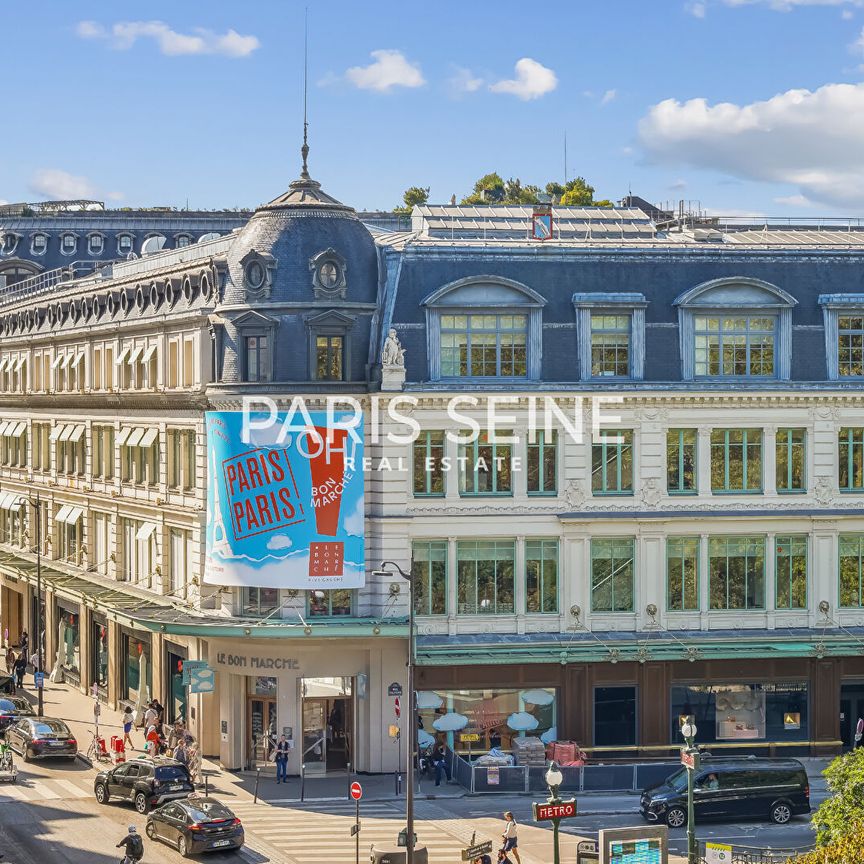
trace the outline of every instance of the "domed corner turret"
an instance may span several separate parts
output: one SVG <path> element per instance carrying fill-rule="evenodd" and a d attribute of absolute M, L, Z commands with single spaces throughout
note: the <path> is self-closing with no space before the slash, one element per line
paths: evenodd
<path fill-rule="evenodd" d="M 285 193 L 258 208 L 250 220 L 239 232 L 228 256 L 228 276 L 222 302 L 227 305 L 246 304 L 308 303 L 320 307 L 321 303 L 375 302 L 377 293 L 377 257 L 373 238 L 351 207 L 330 196 L 304 171 L 304 176 L 292 182 Z"/>

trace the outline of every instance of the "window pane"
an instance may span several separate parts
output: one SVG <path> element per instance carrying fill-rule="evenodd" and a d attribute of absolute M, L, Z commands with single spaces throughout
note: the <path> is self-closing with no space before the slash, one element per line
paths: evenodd
<path fill-rule="evenodd" d="M 849 608 L 853 607 L 860 608 L 864 605 L 864 594 L 862 594 L 862 557 L 864 557 L 864 535 L 853 534 L 839 536 L 839 554 L 840 606 Z"/>
<path fill-rule="evenodd" d="M 805 491 L 805 479 L 806 431 L 802 429 L 778 429 L 776 440 L 776 481 L 778 492 Z"/>
<path fill-rule="evenodd" d="M 612 539 L 596 538 L 591 540 L 592 574 L 592 610 L 597 611 L 633 611 L 633 558 L 634 542 L 632 538 L 616 538 Z"/>
<path fill-rule="evenodd" d="M 775 540 L 776 608 L 805 609 L 807 605 L 807 536 L 778 536 Z"/>
<path fill-rule="evenodd" d="M 667 431 L 667 488 L 670 493 L 692 492 L 696 490 L 696 450 L 697 432 L 693 429 L 672 429 Z"/>
<path fill-rule="evenodd" d="M 431 495 L 440 496 L 444 494 L 444 473 L 441 461 L 444 455 L 444 432 L 437 432 L 423 431 L 413 445 L 413 490 L 415 495 Z"/>
<path fill-rule="evenodd" d="M 527 489 L 529 494 L 555 494 L 557 487 L 557 435 L 553 430 L 548 433 L 538 430 L 534 443 L 529 440 L 527 447 L 526 469 L 527 473 Z"/>
<path fill-rule="evenodd" d="M 613 494 L 633 494 L 633 432 L 629 430 L 616 430 L 601 432 L 600 439 L 592 444 L 592 491 L 594 495 Z"/>
<path fill-rule="evenodd" d="M 558 542 L 554 540 L 529 540 L 525 544 L 526 580 L 526 611 L 530 613 L 556 613 L 558 609 Z"/>
<path fill-rule="evenodd" d="M 749 429 L 739 430 L 713 430 L 711 434 L 711 469 L 712 491 L 717 492 L 739 491 L 744 492 L 759 492 L 762 486 L 762 430 Z"/>
<path fill-rule="evenodd" d="M 709 539 L 709 593 L 711 609 L 764 609 L 764 537 L 722 537 Z"/>
<path fill-rule="evenodd" d="M 699 537 L 668 537 L 667 542 L 667 607 L 672 611 L 699 610 L 698 578 Z"/>
<path fill-rule="evenodd" d="M 515 559 L 515 544 L 511 541 L 458 541 L 457 546 L 457 563 L 458 577 L 457 588 L 458 610 L 459 614 L 512 614 L 514 610 L 513 597 L 513 575 Z"/>
<path fill-rule="evenodd" d="M 440 319 L 440 359 L 441 375 L 447 377 L 471 376 L 482 377 L 525 377 L 527 373 L 527 315 L 474 314 L 469 316 L 442 315 Z"/>

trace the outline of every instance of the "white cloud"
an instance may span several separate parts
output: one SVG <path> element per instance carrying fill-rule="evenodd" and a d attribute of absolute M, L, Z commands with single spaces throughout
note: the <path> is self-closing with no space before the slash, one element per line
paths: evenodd
<path fill-rule="evenodd" d="M 794 195 L 776 197 L 773 199 L 775 203 L 782 204 L 780 205 L 799 208 L 802 207 L 812 207 L 813 203 L 806 196 L 799 194 L 792 194 Z"/>
<path fill-rule="evenodd" d="M 86 177 L 73 175 L 60 169 L 39 169 L 33 176 L 28 185 L 30 190 L 36 194 L 51 199 L 61 200 L 89 198 L 98 197 L 99 193 L 97 189 Z"/>
<path fill-rule="evenodd" d="M 841 13 L 841 20 L 852 20 L 854 17 L 854 13 L 848 9 L 844 9 Z"/>
<path fill-rule="evenodd" d="M 357 88 L 386 92 L 396 87 L 418 88 L 426 83 L 419 65 L 410 61 L 398 50 L 381 49 L 370 52 L 374 62 L 364 67 L 359 66 L 349 68 L 345 74 L 346 79 Z"/>
<path fill-rule="evenodd" d="M 267 544 L 267 549 L 272 550 L 284 550 L 292 547 L 293 541 L 287 535 L 277 534 L 270 538 Z"/>
<path fill-rule="evenodd" d="M 604 92 L 599 104 L 604 105 L 609 104 L 617 98 L 617 89 L 609 89 Z"/>
<path fill-rule="evenodd" d="M 691 15 L 696 18 L 701 19 L 705 18 L 707 12 L 707 8 L 705 2 L 692 2 L 685 5 L 685 10 Z"/>
<path fill-rule="evenodd" d="M 558 80 L 554 71 L 531 58 L 526 57 L 517 61 L 515 65 L 515 78 L 502 80 L 490 85 L 489 89 L 494 92 L 510 94 L 526 101 L 538 98 L 556 89 Z"/>
<path fill-rule="evenodd" d="M 683 163 L 720 172 L 739 179 L 789 184 L 809 200 L 861 210 L 864 190 L 864 84 L 828 84 L 816 90 L 797 89 L 778 94 L 770 99 L 743 105 L 728 103 L 709 104 L 702 97 L 682 102 L 673 99 L 665 100 L 653 106 L 639 124 L 639 138 L 644 151 L 654 161 L 679 165 Z"/>
<path fill-rule="evenodd" d="M 345 532 L 349 535 L 361 537 L 364 535 L 364 516 L 365 516 L 363 499 L 361 497 L 357 502 L 353 511 L 345 517 L 343 525 Z"/>
<path fill-rule="evenodd" d="M 461 67 L 455 67 L 454 73 L 449 80 L 448 83 L 452 92 L 458 95 L 475 92 L 483 86 L 484 82 L 483 78 L 476 76 L 469 68 Z"/>
<path fill-rule="evenodd" d="M 140 39 L 148 38 L 155 41 L 161 53 L 170 56 L 215 54 L 233 58 L 246 57 L 261 46 L 258 38 L 251 35 L 241 35 L 231 28 L 222 35 L 203 28 L 195 28 L 191 34 L 183 34 L 171 29 L 166 23 L 156 20 L 146 21 L 118 22 L 108 27 L 93 21 L 80 21 L 75 31 L 80 38 L 106 40 L 117 50 L 128 50 Z"/>
<path fill-rule="evenodd" d="M 671 183 L 669 188 L 675 190 L 679 190 L 684 189 L 687 185 L 686 181 L 682 178 L 678 178 L 672 183 Z"/>
<path fill-rule="evenodd" d="M 787 12 L 799 7 L 822 6 L 832 7 L 841 6 L 864 6 L 864 0 L 723 0 L 724 4 L 731 7 L 738 7 L 756 5 L 763 5 L 775 11 Z"/>

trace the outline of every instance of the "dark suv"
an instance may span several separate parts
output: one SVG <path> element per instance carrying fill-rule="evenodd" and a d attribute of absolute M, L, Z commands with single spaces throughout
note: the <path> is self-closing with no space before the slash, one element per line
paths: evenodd
<path fill-rule="evenodd" d="M 701 766 L 694 776 L 694 813 L 696 822 L 711 819 L 769 818 L 773 823 L 786 824 L 794 815 L 810 813 L 809 783 L 805 768 L 797 759 L 739 758 L 719 758 L 703 757 Z M 687 769 L 682 768 L 659 785 L 643 791 L 640 802 L 640 813 L 648 822 L 663 822 L 675 828 L 685 825 L 687 820 Z"/>
<path fill-rule="evenodd" d="M 175 760 L 165 757 L 146 758 L 142 757 L 121 764 L 111 769 L 99 772 L 94 780 L 94 791 L 96 799 L 100 804 L 106 804 L 113 797 L 133 802 L 138 813 L 145 814 L 151 809 L 168 801 L 185 798 L 194 792 L 194 786 L 187 768 Z"/>

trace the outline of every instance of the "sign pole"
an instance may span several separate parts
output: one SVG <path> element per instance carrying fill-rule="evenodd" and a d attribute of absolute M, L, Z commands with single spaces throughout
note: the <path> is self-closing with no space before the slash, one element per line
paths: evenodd
<path fill-rule="evenodd" d="M 359 840 L 360 836 L 360 821 L 359 817 L 360 801 L 358 797 L 355 802 L 355 825 L 356 829 L 355 836 L 355 864 L 360 864 Z"/>

